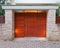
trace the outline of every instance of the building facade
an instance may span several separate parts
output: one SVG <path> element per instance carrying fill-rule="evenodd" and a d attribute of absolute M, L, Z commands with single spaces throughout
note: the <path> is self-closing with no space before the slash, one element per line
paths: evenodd
<path fill-rule="evenodd" d="M 56 9 L 58 9 L 58 6 L 54 4 L 19 4 L 17 5 L 13 4 L 11 5 L 3 5 L 2 7 L 5 11 L 5 23 L 4 24 L 0 24 L 0 39 L 5 40 L 11 40 L 17 38 L 15 37 L 19 38 L 17 37 L 21 38 L 22 36 L 22 38 L 27 37 L 27 38 L 32 37 L 34 38 L 35 36 L 38 40 L 38 37 L 40 39 L 44 38 L 46 40 L 54 40 L 52 41 L 56 40 L 60 40 L 60 24 L 56 24 Z M 19 30 L 22 29 L 21 25 L 20 27 L 21 24 L 23 26 L 22 23 L 21 22 L 23 21 L 25 21 L 27 21 L 23 23 L 25 25 L 27 26 L 23 27 L 24 29 L 22 30 L 24 31 Z M 16 28 L 20 28 L 19 29 L 18 34 L 17 32 L 16 34 L 17 30 L 15 31 Z M 16 11 L 17 10 L 21 13 L 16 13 Z M 21 11 L 24 12 L 23 14 L 19 11 L 23 10 Z M 29 16 L 36 16 L 34 17 L 27 17 Z M 20 32 L 24 32 L 25 33 L 19 33 Z M 42 17 L 37 17 L 37 16 L 41 16 Z M 21 21 L 21 20 L 20 20 L 21 18 L 23 20 Z M 45 14 L 46 15 L 43 14 L 44 12 Z M 43 17 L 44 15 L 45 17 L 46 18 Z M 23 19 L 22 18 L 26 19 L 24 20 Z M 31 26 L 32 28 L 33 29 L 30 28 Z M 41 13 L 42 11 L 42 15 Z M 20 17 L 21 15 L 22 17 Z M 19 24 L 20 24 L 20 25 L 17 25 Z M 37 25 L 34 25 L 35 24 Z"/>

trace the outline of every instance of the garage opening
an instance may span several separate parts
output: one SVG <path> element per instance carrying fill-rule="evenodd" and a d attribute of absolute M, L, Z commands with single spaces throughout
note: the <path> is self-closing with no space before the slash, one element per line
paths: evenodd
<path fill-rule="evenodd" d="M 15 20 L 14 26 L 15 24 L 15 31 L 14 29 L 15 33 L 15 37 L 46 37 L 46 24 L 47 22 L 46 21 L 47 17 L 46 12 L 37 11 L 37 13 L 34 9 L 34 11 L 29 11 L 19 12 L 15 12 L 15 18 L 14 22 Z"/>

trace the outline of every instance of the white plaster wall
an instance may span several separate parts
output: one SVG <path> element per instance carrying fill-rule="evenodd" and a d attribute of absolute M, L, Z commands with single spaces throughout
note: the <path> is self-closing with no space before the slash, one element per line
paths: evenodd
<path fill-rule="evenodd" d="M 43 3 L 55 3 L 60 1 L 60 0 L 15 0 L 15 3 L 40 3 L 38 4 Z"/>

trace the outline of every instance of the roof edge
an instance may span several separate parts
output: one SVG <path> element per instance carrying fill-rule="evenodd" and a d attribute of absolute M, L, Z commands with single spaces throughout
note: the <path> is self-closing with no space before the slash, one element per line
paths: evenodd
<path fill-rule="evenodd" d="M 14 5 L 13 5 L 7 4 L 9 5 L 3 5 L 6 6 L 58 6 L 57 3 L 18 3 Z"/>

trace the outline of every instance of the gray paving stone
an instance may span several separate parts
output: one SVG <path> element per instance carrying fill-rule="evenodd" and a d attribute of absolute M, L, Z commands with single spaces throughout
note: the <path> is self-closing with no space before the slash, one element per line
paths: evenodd
<path fill-rule="evenodd" d="M 35 40 L 21 40 L 19 41 L 0 41 L 0 48 L 60 48 L 60 41 L 47 41 Z"/>

